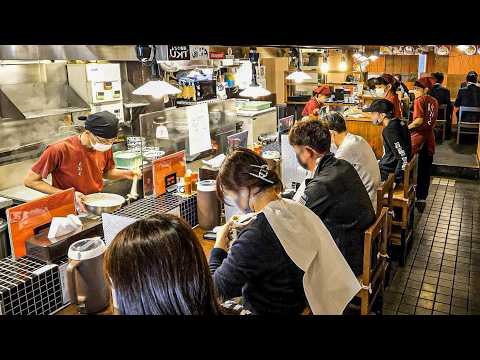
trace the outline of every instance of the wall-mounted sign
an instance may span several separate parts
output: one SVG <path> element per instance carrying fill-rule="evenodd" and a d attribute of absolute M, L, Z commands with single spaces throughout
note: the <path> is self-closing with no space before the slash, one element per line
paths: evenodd
<path fill-rule="evenodd" d="M 209 58 L 209 46 L 190 45 L 190 59 L 193 60 L 208 60 Z"/>
<path fill-rule="evenodd" d="M 190 50 L 188 45 L 180 45 L 170 46 L 169 44 L 168 49 L 168 60 L 190 60 Z"/>
<path fill-rule="evenodd" d="M 210 59 L 223 59 L 225 58 L 225 54 L 222 52 L 210 52 L 209 55 Z"/>

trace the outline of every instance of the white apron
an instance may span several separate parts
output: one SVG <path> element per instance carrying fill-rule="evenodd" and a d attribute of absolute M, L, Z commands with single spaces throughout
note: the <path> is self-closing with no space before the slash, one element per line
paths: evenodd
<path fill-rule="evenodd" d="M 286 252 L 295 264 L 305 272 L 303 280 L 304 290 L 310 307 L 314 315 L 341 315 L 346 306 L 361 288 L 360 284 L 323 223 L 313 211 L 294 201 L 287 199 L 280 199 L 269 204 L 262 210 Z"/>

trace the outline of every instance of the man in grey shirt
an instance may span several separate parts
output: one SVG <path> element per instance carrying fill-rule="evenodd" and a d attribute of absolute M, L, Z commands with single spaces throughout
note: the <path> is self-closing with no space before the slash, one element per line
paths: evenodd
<path fill-rule="evenodd" d="M 376 191 L 381 181 L 381 177 L 378 163 L 373 150 L 367 142 L 360 136 L 349 133 L 346 128 L 346 124 L 342 115 L 337 112 L 330 112 L 323 118 L 330 131 L 332 138 L 332 144 L 336 145 L 335 157 L 339 159 L 344 159 L 353 165 L 366 188 L 373 205 L 376 210 Z"/>

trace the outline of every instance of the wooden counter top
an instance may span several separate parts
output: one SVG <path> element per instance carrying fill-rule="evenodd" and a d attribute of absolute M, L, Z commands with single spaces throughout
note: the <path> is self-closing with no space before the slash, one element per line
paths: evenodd
<path fill-rule="evenodd" d="M 203 238 L 205 231 L 197 225 L 193 230 L 199 240 L 204 252 L 208 260 L 209 257 L 212 249 L 213 249 L 215 242 L 214 240 L 207 240 Z M 70 304 L 53 315 L 81 315 L 77 311 L 76 305 Z M 110 305 L 108 308 L 94 315 L 113 315 L 113 309 Z"/>

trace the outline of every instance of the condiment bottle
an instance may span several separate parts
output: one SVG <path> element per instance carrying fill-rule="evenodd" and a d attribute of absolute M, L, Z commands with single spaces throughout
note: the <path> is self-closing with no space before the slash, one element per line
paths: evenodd
<path fill-rule="evenodd" d="M 191 176 L 192 192 L 196 192 L 197 190 L 198 174 L 197 172 L 192 172 Z"/>
<path fill-rule="evenodd" d="M 184 177 L 184 191 L 186 195 L 191 195 L 192 191 L 191 174 L 192 173 L 187 173 Z"/>
<path fill-rule="evenodd" d="M 256 154 L 261 155 L 262 151 L 262 145 L 257 143 L 255 143 L 253 147 L 253 150 Z"/>

